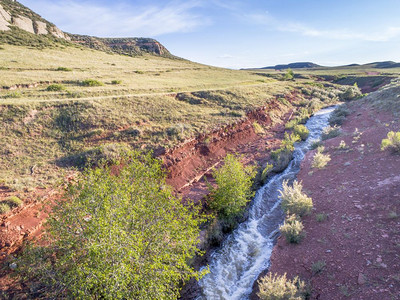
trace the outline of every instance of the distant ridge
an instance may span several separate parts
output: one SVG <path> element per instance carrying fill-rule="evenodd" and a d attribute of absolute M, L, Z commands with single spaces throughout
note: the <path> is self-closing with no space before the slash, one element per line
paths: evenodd
<path fill-rule="evenodd" d="M 259 68 L 262 69 L 272 69 L 279 70 L 291 68 L 291 69 L 310 68 L 314 68 L 321 67 L 321 66 L 311 62 L 296 62 L 294 63 L 286 64 L 282 64 L 274 66 Z"/>
<path fill-rule="evenodd" d="M 355 64 L 357 63 L 347 65 L 330 67 L 324 66 L 319 65 L 311 62 L 299 62 L 286 64 L 282 64 L 274 66 L 265 67 L 257 68 L 251 68 L 249 69 L 258 70 L 266 69 L 279 70 L 284 70 L 289 68 L 294 69 L 311 69 L 315 68 L 322 69 L 333 69 L 364 68 L 389 69 L 387 68 L 400 68 L 400 63 L 392 61 L 385 61 L 381 62 L 375 62 L 364 64 Z"/>

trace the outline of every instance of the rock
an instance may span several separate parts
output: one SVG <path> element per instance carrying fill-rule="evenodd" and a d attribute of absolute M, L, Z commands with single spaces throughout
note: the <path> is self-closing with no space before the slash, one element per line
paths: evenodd
<path fill-rule="evenodd" d="M 32 20 L 28 18 L 23 16 L 19 16 L 19 17 L 13 19 L 13 24 L 21 29 L 34 34 L 35 33 Z"/>
<path fill-rule="evenodd" d="M 15 270 L 17 268 L 17 264 L 14 262 L 9 264 L 9 268 L 12 270 Z"/>
<path fill-rule="evenodd" d="M 358 279 L 358 284 L 360 285 L 364 285 L 366 282 L 366 278 L 364 274 L 360 273 L 359 272 Z"/>
<path fill-rule="evenodd" d="M 43 22 L 39 21 L 36 21 L 37 29 L 37 34 L 41 34 L 45 35 L 48 34 L 47 28 L 47 24 Z"/>

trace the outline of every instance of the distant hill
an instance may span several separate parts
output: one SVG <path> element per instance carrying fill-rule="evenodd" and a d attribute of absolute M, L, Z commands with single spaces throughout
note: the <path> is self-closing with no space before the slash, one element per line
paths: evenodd
<path fill-rule="evenodd" d="M 295 62 L 297 63 L 283 64 L 282 64 L 274 66 L 259 68 L 262 69 L 272 69 L 279 70 L 291 68 L 292 69 L 308 68 L 312 68 L 321 67 L 321 66 L 311 62 Z"/>
<path fill-rule="evenodd" d="M 294 69 L 311 69 L 315 68 L 324 69 L 350 69 L 355 68 L 353 69 L 374 68 L 379 69 L 398 68 L 400 67 L 400 63 L 392 61 L 385 61 L 381 62 L 376 62 L 365 64 L 352 64 L 341 66 L 337 66 L 331 67 L 323 66 L 310 62 L 299 62 L 287 64 L 282 64 L 274 66 L 265 67 L 259 68 L 251 68 L 254 70 L 270 69 L 275 70 L 284 70 L 289 68 Z"/>
<path fill-rule="evenodd" d="M 83 35 L 79 35 L 69 34 L 72 42 L 94 49 L 107 52 L 113 52 L 121 54 L 130 55 L 140 55 L 144 53 L 148 53 L 157 55 L 165 57 L 174 57 L 162 44 L 155 40 L 150 38 L 101 38 Z"/>
<path fill-rule="evenodd" d="M 80 35 L 66 33 L 62 31 L 55 25 L 18 2 L 13 0 L 0 0 L 0 44 L 4 44 L 21 45 L 40 48 L 57 45 L 77 44 L 94 49 L 107 52 L 113 52 L 133 56 L 149 53 L 154 55 L 166 57 L 174 57 L 164 46 L 154 39 L 146 38 L 102 38 Z"/>

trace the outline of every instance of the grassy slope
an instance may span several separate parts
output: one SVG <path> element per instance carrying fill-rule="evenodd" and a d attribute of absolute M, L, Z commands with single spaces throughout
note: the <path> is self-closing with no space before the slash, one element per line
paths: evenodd
<path fill-rule="evenodd" d="M 94 151 L 97 146 L 114 143 L 101 150 L 112 154 L 122 145 L 144 148 L 153 148 L 157 146 L 172 146 L 187 138 L 243 117 L 248 109 L 264 105 L 277 94 L 285 94 L 297 84 L 270 79 L 247 72 L 230 70 L 206 66 L 183 60 L 168 59 L 152 56 L 131 57 L 111 54 L 77 47 L 66 47 L 46 48 L 41 50 L 18 46 L 4 45 L 0 51 L 0 86 L 46 82 L 34 88 L 21 88 L 16 90 L 0 89 L 0 182 L 19 190 L 36 186 L 46 186 L 59 178 L 61 170 L 69 170 L 70 166 L 81 165 L 83 156 Z M 104 86 L 92 87 L 82 86 L 80 82 L 89 78 L 103 82 Z M 54 82 L 61 83 L 66 90 L 55 92 L 45 91 L 49 84 Z M 55 71 L 59 67 L 69 68 L 73 71 Z M 111 80 L 121 80 L 122 84 L 112 85 Z M 177 97 L 175 92 L 184 92 Z"/>

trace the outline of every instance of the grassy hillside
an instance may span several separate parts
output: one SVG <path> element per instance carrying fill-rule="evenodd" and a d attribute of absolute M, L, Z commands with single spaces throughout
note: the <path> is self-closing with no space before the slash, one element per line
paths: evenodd
<path fill-rule="evenodd" d="M 130 57 L 73 47 L 37 49 L 7 45 L 2 45 L 0 52 L 0 86 L 6 87 L 0 90 L 0 152 L 0 182 L 17 190 L 22 190 L 37 186 L 47 186 L 60 178 L 60 172 L 75 167 L 82 167 L 90 158 L 113 157 L 126 147 L 148 149 L 173 146 L 187 138 L 243 117 L 248 109 L 264 105 L 277 94 L 283 95 L 293 89 L 296 83 L 270 79 L 247 72 L 223 69 L 196 64 L 188 61 L 162 58 L 155 56 Z"/>

